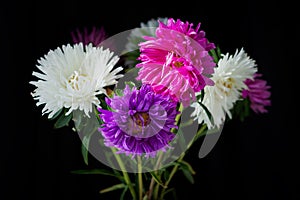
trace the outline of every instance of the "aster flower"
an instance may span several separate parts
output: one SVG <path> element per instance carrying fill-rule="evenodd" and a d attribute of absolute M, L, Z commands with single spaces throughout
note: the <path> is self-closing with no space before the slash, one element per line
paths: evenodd
<path fill-rule="evenodd" d="M 112 55 L 115 54 L 108 49 L 104 49 L 101 47 L 92 47 L 92 45 L 84 46 L 80 43 L 73 46 L 69 44 L 56 49 L 54 51 L 50 50 L 47 55 L 46 55 L 38 61 L 39 65 L 36 66 L 41 72 L 33 72 L 33 76 L 39 78 L 39 80 L 29 82 L 37 87 L 32 94 L 38 105 L 45 104 L 45 105 L 42 111 L 43 114 L 49 113 L 49 118 L 52 118 L 61 108 L 68 108 L 67 116 L 74 110 L 83 110 L 88 117 L 92 109 L 92 105 L 99 105 L 99 100 L 96 96 L 105 92 L 104 87 L 116 84 L 118 79 L 124 75 L 118 75 L 116 74 L 122 70 L 122 66 L 112 70 L 114 66 L 118 61 L 120 57 Z"/>
<path fill-rule="evenodd" d="M 99 46 L 101 42 L 105 40 L 107 37 L 106 33 L 103 27 L 99 28 L 93 27 L 91 31 L 90 31 L 86 28 L 82 31 L 78 29 L 75 30 L 77 31 L 72 31 L 71 34 L 72 39 L 75 44 L 82 43 L 84 44 L 82 45 L 87 45 L 91 43 L 92 43 L 93 46 Z"/>
<path fill-rule="evenodd" d="M 248 88 L 244 81 L 247 79 L 252 79 L 253 75 L 257 70 L 255 61 L 248 56 L 242 48 L 239 52 L 237 49 L 234 55 L 229 55 L 228 53 L 222 57 L 219 61 L 214 73 L 211 78 L 215 84 L 214 86 L 208 86 L 204 88 L 204 95 L 203 99 L 201 103 L 207 108 L 210 113 L 212 118 L 209 117 L 208 114 L 200 104 L 195 102 L 191 106 L 195 108 L 194 113 L 193 111 L 192 115 L 196 121 L 197 119 L 199 124 L 203 122 L 207 124 L 208 128 L 219 127 L 225 120 L 226 114 L 231 119 L 231 110 L 233 107 L 235 102 L 241 98 L 241 90 Z"/>
<path fill-rule="evenodd" d="M 245 80 L 245 84 L 247 85 L 247 88 L 243 89 L 242 93 L 242 97 L 245 98 L 249 98 L 250 102 L 250 106 L 252 110 L 256 113 L 264 113 L 268 112 L 265 108 L 265 106 L 270 106 L 271 104 L 271 100 L 269 99 L 271 95 L 271 91 L 267 91 L 272 87 L 268 86 L 266 81 L 261 79 L 262 74 L 258 73 L 255 73 L 253 79 L 249 79 Z"/>
<path fill-rule="evenodd" d="M 155 156 L 157 151 L 164 150 L 169 146 L 168 144 L 175 136 L 175 134 L 171 132 L 171 128 L 178 128 L 175 124 L 175 118 L 178 113 L 176 109 L 177 104 L 167 97 L 154 93 L 150 85 L 142 85 L 139 90 L 134 87 L 131 89 L 127 84 L 123 92 L 123 96 L 115 96 L 112 98 L 106 98 L 106 103 L 111 109 L 109 110 L 99 109 L 100 113 L 100 117 L 104 122 L 102 126 L 99 130 L 102 134 L 106 145 L 116 147 L 119 153 L 131 154 L 134 156 L 136 155 Z"/>
<path fill-rule="evenodd" d="M 160 22 L 156 32 L 156 37 L 144 37 L 147 41 L 140 43 L 140 49 L 141 53 L 138 59 L 142 62 L 136 66 L 140 69 L 137 79 L 142 81 L 143 83 L 152 85 L 154 91 L 163 95 L 170 95 L 173 99 L 173 100 L 182 102 L 185 107 L 189 106 L 190 102 L 196 100 L 195 93 L 203 89 L 205 85 L 213 85 L 213 81 L 209 79 L 209 75 L 213 73 L 215 64 L 211 56 L 209 55 L 208 50 L 212 49 L 215 45 L 206 43 L 207 41 L 204 37 L 204 31 L 199 31 L 200 25 L 194 30 L 193 25 L 188 22 L 184 23 L 179 20 L 175 22 L 173 19 L 169 19 L 166 25 Z"/>

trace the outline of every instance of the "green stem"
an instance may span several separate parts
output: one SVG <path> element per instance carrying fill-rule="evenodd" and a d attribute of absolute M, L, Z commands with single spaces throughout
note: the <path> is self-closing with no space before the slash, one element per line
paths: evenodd
<path fill-rule="evenodd" d="M 126 184 L 128 187 L 133 198 L 133 200 L 137 200 L 136 194 L 132 184 L 130 178 L 122 161 L 119 155 L 119 154 L 116 153 L 116 149 L 112 148 L 113 153 L 118 163 L 123 174 L 124 179 L 126 183 Z"/>
<path fill-rule="evenodd" d="M 154 199 L 155 200 L 157 200 L 159 191 L 160 186 L 159 188 L 160 185 L 157 183 L 155 188 L 154 191 L 154 195 L 153 193 Z"/>
<path fill-rule="evenodd" d="M 154 186 L 155 182 L 154 177 L 152 176 L 149 188 L 148 197 L 149 200 L 151 200 Z M 159 152 L 160 154 L 158 158 L 157 162 L 155 166 L 155 170 L 154 168 L 155 172 L 153 173 L 157 173 L 157 171 L 161 163 L 163 156 L 163 152 L 161 151 Z"/>
<path fill-rule="evenodd" d="M 149 188 L 148 197 L 149 200 L 151 200 L 154 186 L 155 182 L 154 178 L 152 176 Z"/>
<path fill-rule="evenodd" d="M 165 183 L 165 188 L 163 188 L 161 192 L 160 199 L 163 200 L 164 195 L 165 191 L 173 177 L 177 171 L 179 166 L 177 163 L 173 168 L 170 174 L 168 179 Z M 202 134 L 205 130 L 208 127 L 205 125 L 203 125 L 198 131 L 196 135 L 195 134 L 194 138 L 198 138 L 198 136 Z M 184 156 L 186 155 L 186 151 L 185 151 L 183 152 L 182 152 L 177 161 L 179 161 L 179 162 L 183 160 Z M 187 151 L 190 148 L 195 140 L 193 140 L 195 139 L 191 140 L 189 144 L 187 146 Z"/>
<path fill-rule="evenodd" d="M 183 106 L 181 102 L 180 105 L 178 109 L 179 113 L 180 112 L 176 117 L 175 120 L 177 126 L 178 124 L 178 123 L 182 114 L 183 108 Z M 174 132 L 176 129 L 177 128 L 173 128 L 172 127 L 171 132 L 175 133 Z"/>
<path fill-rule="evenodd" d="M 148 199 L 151 200 L 152 196 L 153 190 L 155 183 L 154 177 L 152 177 L 151 180 L 148 193 Z M 155 173 L 157 173 L 157 171 L 161 163 L 163 156 L 163 152 L 160 152 L 160 154 L 157 161 L 155 168 Z M 178 111 L 181 112 L 176 116 L 175 121 L 177 125 L 179 121 L 182 114 L 183 106 L 184 105 L 180 104 L 179 107 Z M 153 196 L 156 196 L 155 199 L 157 198 L 158 194 L 157 195 L 159 188 L 159 184 L 157 184 L 156 187 L 155 193 L 157 193 Z M 170 132 L 173 132 L 173 134 L 176 129 L 174 128 L 170 130 L 172 131 Z"/>
<path fill-rule="evenodd" d="M 141 157 L 139 156 L 137 157 L 138 161 L 138 175 L 139 191 L 139 200 L 142 200 L 143 198 L 143 186 L 142 171 L 142 164 Z"/>

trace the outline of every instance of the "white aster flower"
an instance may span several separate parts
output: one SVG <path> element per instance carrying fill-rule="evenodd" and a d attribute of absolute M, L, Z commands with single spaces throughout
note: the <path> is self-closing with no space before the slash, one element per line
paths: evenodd
<path fill-rule="evenodd" d="M 242 89 L 246 89 L 247 85 L 243 82 L 247 79 L 253 79 L 253 75 L 257 70 L 255 61 L 248 56 L 242 48 L 239 52 L 237 49 L 233 56 L 228 54 L 224 55 L 219 61 L 211 79 L 216 83 L 212 86 L 206 86 L 204 89 L 204 95 L 202 103 L 208 110 L 211 114 L 212 120 L 210 120 L 207 114 L 203 108 L 199 103 L 195 102 L 191 106 L 195 108 L 194 113 L 193 111 L 192 116 L 196 121 L 197 119 L 199 124 L 203 122 L 206 123 L 209 129 L 216 127 L 220 127 L 220 125 L 224 123 L 226 115 L 230 118 L 232 117 L 230 111 L 233 107 L 235 102 L 241 98 L 241 93 Z"/>
<path fill-rule="evenodd" d="M 138 43 L 146 41 L 142 38 L 145 36 L 151 36 L 151 37 L 155 36 L 155 33 L 156 29 L 159 25 L 158 21 L 160 21 L 165 24 L 167 23 L 168 18 L 163 18 L 159 17 L 159 18 L 150 20 L 146 23 L 141 23 L 139 28 L 136 28 L 132 30 L 128 37 L 128 42 L 125 47 L 126 52 L 130 52 L 139 49 Z"/>
<path fill-rule="evenodd" d="M 64 107 L 69 109 L 66 115 L 70 114 L 74 110 L 83 110 L 88 117 L 92 109 L 93 104 L 98 106 L 101 101 L 95 96 L 103 93 L 106 94 L 104 87 L 116 84 L 118 78 L 123 76 L 116 74 L 124 69 L 120 66 L 112 71 L 114 66 L 118 61 L 120 57 L 112 55 L 115 54 L 108 49 L 103 50 L 103 47 L 92 47 L 92 45 L 84 46 L 80 43 L 73 46 L 68 44 L 54 50 L 50 50 L 43 58 L 39 59 L 37 67 L 41 72 L 33 72 L 33 76 L 39 78 L 39 80 L 29 82 L 37 87 L 32 94 L 38 105 L 45 104 L 41 114 L 49 113 L 48 118 L 52 118 L 54 114 Z"/>

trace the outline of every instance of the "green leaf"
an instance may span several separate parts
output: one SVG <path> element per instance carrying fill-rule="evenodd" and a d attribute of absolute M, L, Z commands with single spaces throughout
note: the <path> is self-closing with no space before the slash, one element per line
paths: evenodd
<path fill-rule="evenodd" d="M 198 102 L 200 100 L 202 103 L 204 96 L 204 90 L 201 90 L 199 95 L 196 96 Z"/>
<path fill-rule="evenodd" d="M 84 112 L 79 110 L 75 110 L 72 114 L 73 114 L 73 120 L 76 130 L 82 139 L 81 146 L 81 153 L 83 157 L 85 164 L 88 165 L 88 161 L 89 149 L 90 142 L 92 135 L 96 133 L 99 127 L 99 122 L 97 117 L 96 111 L 95 107 L 94 109 L 94 112 L 89 115 L 91 116 L 87 116 Z"/>
<path fill-rule="evenodd" d="M 185 122 L 183 122 L 180 124 L 180 128 L 183 128 L 191 125 L 195 122 L 194 121 L 193 119 L 190 119 Z M 179 130 L 177 133 L 178 135 Z"/>
<path fill-rule="evenodd" d="M 133 86 L 134 87 L 135 87 L 135 83 L 131 81 L 125 81 L 125 84 L 129 86 L 132 91 Z"/>
<path fill-rule="evenodd" d="M 115 89 L 114 93 L 118 96 L 123 96 L 123 90 L 119 89 Z"/>
<path fill-rule="evenodd" d="M 180 168 L 182 171 L 185 177 L 186 177 L 189 182 L 193 184 L 194 182 L 194 180 L 193 176 L 195 173 L 195 172 L 189 163 L 186 163 L 188 162 L 182 160 L 182 161 L 177 162 L 180 164 Z"/>
<path fill-rule="evenodd" d="M 209 52 L 210 54 L 213 58 L 215 63 L 218 63 L 219 58 L 218 57 L 216 51 L 213 49 L 212 48 Z"/>
<path fill-rule="evenodd" d="M 178 162 L 182 168 L 184 168 L 190 171 L 191 173 L 191 174 L 195 175 L 196 173 L 192 167 L 189 163 L 183 160 L 179 161 Z"/>
<path fill-rule="evenodd" d="M 93 110 L 95 115 L 98 121 L 99 125 L 102 125 L 103 123 L 102 119 L 100 117 L 100 113 L 96 107 L 95 105 L 93 108 Z"/>
<path fill-rule="evenodd" d="M 194 179 L 190 171 L 186 169 L 182 168 L 182 171 L 184 175 L 191 184 L 194 184 Z"/>
<path fill-rule="evenodd" d="M 185 137 L 181 136 L 182 135 L 184 134 L 181 127 L 178 129 L 178 131 L 177 136 L 178 134 L 177 141 L 178 143 L 180 148 L 184 151 L 186 149 L 187 145 L 188 145 Z"/>
<path fill-rule="evenodd" d="M 194 141 L 198 140 L 199 138 L 207 134 L 208 130 L 206 124 L 202 123 L 202 125 L 199 125 L 198 131 L 195 138 L 194 137 Z"/>
<path fill-rule="evenodd" d="M 164 188 L 167 188 L 160 179 L 160 177 L 156 176 L 158 175 L 154 173 L 156 172 L 150 172 L 151 176 L 153 177 L 156 182 Z"/>
<path fill-rule="evenodd" d="M 200 105 L 204 110 L 212 124 L 214 124 L 214 121 L 212 115 L 208 109 L 202 102 L 198 102 Z"/>
<path fill-rule="evenodd" d="M 235 102 L 234 106 L 231 111 L 233 118 L 239 118 L 239 120 L 243 122 L 247 116 L 248 117 L 250 114 L 250 100 L 248 98 L 244 98 L 246 99 L 239 100 Z"/>
<path fill-rule="evenodd" d="M 133 51 L 127 52 L 126 55 L 125 53 L 126 59 L 131 60 L 133 60 L 135 62 L 139 61 L 137 60 L 138 56 L 139 58 L 140 52 L 139 50 L 135 50 Z"/>
<path fill-rule="evenodd" d="M 76 170 L 72 171 L 72 173 L 77 174 L 88 174 L 99 175 L 103 175 L 112 176 L 117 178 L 121 180 L 124 180 L 124 178 L 118 174 L 112 172 L 104 169 L 91 169 L 87 170 Z"/>
<path fill-rule="evenodd" d="M 219 58 L 219 60 L 222 56 L 221 50 L 219 46 L 216 47 L 217 53 L 217 54 Z"/>
<path fill-rule="evenodd" d="M 170 175 L 170 172 L 167 170 L 165 170 L 163 174 L 164 180 L 168 180 Z"/>
<path fill-rule="evenodd" d="M 201 102 L 198 102 L 205 111 L 209 119 L 212 119 L 212 116 L 210 112 L 206 106 Z"/>
<path fill-rule="evenodd" d="M 219 63 L 217 62 L 222 58 L 222 54 L 219 46 L 217 46 L 216 49 L 211 49 L 209 52 L 209 53 L 213 58 L 215 63 Z"/>
<path fill-rule="evenodd" d="M 120 196 L 120 200 L 124 200 L 125 195 L 128 189 L 128 186 L 126 186 L 122 192 Z"/>
<path fill-rule="evenodd" d="M 98 192 L 103 193 L 110 192 L 118 189 L 122 189 L 127 187 L 125 184 L 121 183 L 122 184 L 117 184 L 107 188 L 101 190 Z"/>
<path fill-rule="evenodd" d="M 88 153 L 89 145 L 92 134 L 87 134 L 89 135 L 85 135 L 82 140 L 81 152 L 84 160 L 85 164 L 88 165 L 88 159 L 89 151 Z"/>
<path fill-rule="evenodd" d="M 61 114 L 60 116 L 54 125 L 54 128 L 57 129 L 62 127 L 67 126 L 72 118 L 72 113 L 66 116 L 65 113 Z"/>
<path fill-rule="evenodd" d="M 111 174 L 113 173 L 109 171 L 104 169 L 90 169 L 86 170 L 76 170 L 72 171 L 72 173 L 77 174 L 97 174 L 106 175 L 110 175 L 114 176 L 114 174 Z"/>
<path fill-rule="evenodd" d="M 55 115 L 51 117 L 53 118 L 50 118 L 50 120 L 54 120 L 56 118 L 62 113 L 63 109 L 62 107 L 61 109 L 54 114 Z"/>
<path fill-rule="evenodd" d="M 142 200 L 149 200 L 147 195 L 145 195 Z"/>

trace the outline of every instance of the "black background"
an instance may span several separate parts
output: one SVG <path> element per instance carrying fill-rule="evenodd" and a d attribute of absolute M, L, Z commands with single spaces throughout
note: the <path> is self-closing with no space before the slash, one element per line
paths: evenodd
<path fill-rule="evenodd" d="M 38 59 L 50 50 L 72 42 L 70 32 L 77 28 L 103 26 L 108 34 L 112 35 L 136 27 L 152 18 L 163 17 L 171 17 L 196 24 L 200 21 L 208 39 L 221 47 L 222 51 L 234 53 L 237 48 L 244 47 L 245 51 L 257 62 L 259 70 L 272 88 L 272 106 L 268 108 L 268 114 L 250 116 L 243 124 L 235 120 L 227 124 L 217 144 L 209 155 L 202 159 L 197 156 L 199 147 L 194 146 L 186 157 L 196 171 L 195 184 L 191 185 L 180 173 L 175 175 L 178 199 L 208 199 L 212 200 L 229 199 L 273 199 L 287 200 L 300 199 L 297 161 L 299 161 L 297 137 L 298 133 L 298 99 L 295 95 L 299 92 L 297 73 L 299 67 L 297 47 L 299 28 L 297 8 L 288 1 L 278 2 L 266 2 L 258 1 L 193 1 L 168 2 L 158 1 L 121 2 L 113 1 L 47 1 L 5 2 L 1 7 L 1 80 L 2 118 L 0 171 L 1 175 L 1 199 L 111 199 L 117 199 L 118 192 L 107 195 L 100 195 L 97 191 L 116 183 L 115 179 L 102 176 L 78 175 L 70 174 L 72 170 L 87 168 L 80 155 L 80 138 L 67 127 L 59 130 L 54 130 L 52 122 L 41 116 L 41 108 L 37 108 L 30 94 L 33 88 L 29 83 L 33 78 L 32 74 Z M 102 167 L 101 163 L 91 159 L 91 166 Z"/>

